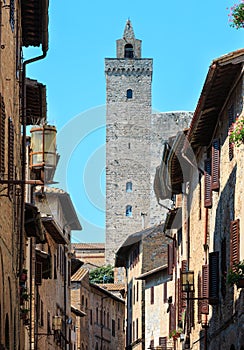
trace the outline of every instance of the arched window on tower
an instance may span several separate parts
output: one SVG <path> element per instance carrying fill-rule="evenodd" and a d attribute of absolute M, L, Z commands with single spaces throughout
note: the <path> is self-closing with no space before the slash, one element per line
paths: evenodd
<path fill-rule="evenodd" d="M 128 89 L 126 95 L 127 95 L 127 99 L 132 99 L 133 95 L 133 93 L 132 89 Z"/>
<path fill-rule="evenodd" d="M 127 182 L 126 185 L 126 192 L 132 192 L 132 182 Z"/>
<path fill-rule="evenodd" d="M 130 44 L 126 44 L 124 50 L 124 57 L 127 58 L 133 58 L 134 56 L 134 50 L 132 45 Z"/>
<path fill-rule="evenodd" d="M 126 208 L 126 216 L 128 217 L 132 217 L 132 206 L 131 205 L 127 205 Z"/>

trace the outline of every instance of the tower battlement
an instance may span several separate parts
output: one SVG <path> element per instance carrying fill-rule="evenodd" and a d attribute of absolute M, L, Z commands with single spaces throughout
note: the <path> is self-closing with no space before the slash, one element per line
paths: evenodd
<path fill-rule="evenodd" d="M 129 59 L 131 60 L 124 59 L 120 59 L 106 58 L 105 61 L 105 73 L 109 75 L 113 74 L 126 75 L 132 75 L 141 74 L 150 75 L 152 74 L 153 66 L 153 60 L 149 58 L 141 59 Z"/>

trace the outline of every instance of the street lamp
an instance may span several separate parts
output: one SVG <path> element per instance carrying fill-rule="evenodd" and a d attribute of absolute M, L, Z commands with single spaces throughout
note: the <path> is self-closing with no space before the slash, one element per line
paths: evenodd
<path fill-rule="evenodd" d="M 182 272 L 182 290 L 183 292 L 187 292 L 189 294 L 190 292 L 194 292 L 194 271 L 184 271 L 186 272 Z M 187 296 L 188 298 L 188 295 Z"/>

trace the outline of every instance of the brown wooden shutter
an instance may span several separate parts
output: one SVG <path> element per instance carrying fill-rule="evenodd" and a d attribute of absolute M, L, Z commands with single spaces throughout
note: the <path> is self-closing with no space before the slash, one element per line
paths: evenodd
<path fill-rule="evenodd" d="M 216 305 L 218 304 L 219 296 L 219 252 L 213 252 L 209 253 L 209 304 L 212 305 Z"/>
<path fill-rule="evenodd" d="M 3 175 L 5 172 L 5 121 L 6 117 L 5 112 L 5 107 L 4 100 L 1 94 L 0 95 L 0 175 Z"/>
<path fill-rule="evenodd" d="M 168 275 L 173 275 L 173 273 L 174 253 L 173 243 L 169 243 L 168 246 Z"/>
<path fill-rule="evenodd" d="M 198 323 L 201 323 L 202 319 L 201 315 L 202 299 L 201 301 L 202 293 L 202 282 L 201 275 L 199 272 L 198 277 L 198 283 L 197 281 L 198 289 Z"/>
<path fill-rule="evenodd" d="M 230 267 L 233 268 L 235 267 L 235 264 L 238 264 L 240 260 L 240 226 L 239 219 L 236 220 L 232 221 L 231 220 L 230 227 Z"/>
<path fill-rule="evenodd" d="M 181 297 L 182 299 L 181 294 L 181 280 L 179 277 L 177 280 L 178 297 L 178 323 L 182 320 L 182 302 Z"/>
<path fill-rule="evenodd" d="M 11 118 L 9 118 L 8 121 L 8 180 L 13 180 L 14 178 L 14 128 L 13 123 Z M 13 184 L 9 183 L 8 188 L 8 194 L 11 195 L 13 194 Z"/>
<path fill-rule="evenodd" d="M 234 114 L 234 109 L 233 104 L 228 110 L 228 123 L 229 131 L 230 133 L 233 129 L 233 125 L 231 124 L 235 121 Z M 232 160 L 234 156 L 234 144 L 229 142 L 229 160 Z"/>
<path fill-rule="evenodd" d="M 212 198 L 211 179 L 211 159 L 206 159 L 204 163 L 205 164 L 204 169 L 204 183 L 205 187 L 204 200 L 204 204 L 205 208 L 211 208 L 212 206 Z"/>
<path fill-rule="evenodd" d="M 185 308 L 187 304 L 187 294 L 186 292 L 182 292 L 181 297 L 182 302 L 181 306 L 182 304 L 182 308 Z M 186 272 L 187 268 L 187 260 L 183 260 L 182 262 L 181 273 L 181 290 L 182 288 L 182 272 Z"/>
<path fill-rule="evenodd" d="M 174 304 L 171 304 L 170 308 L 169 323 L 169 333 L 173 331 L 175 328 L 176 330 L 176 309 Z"/>
<path fill-rule="evenodd" d="M 35 284 L 37 285 L 41 285 L 42 283 L 42 263 L 40 262 L 36 262 L 35 265 Z"/>
<path fill-rule="evenodd" d="M 207 299 L 203 299 L 201 305 L 201 313 L 204 314 L 208 314 L 209 312 L 208 298 L 209 296 L 209 266 L 207 265 L 203 265 L 202 268 L 202 297 Z"/>
<path fill-rule="evenodd" d="M 212 190 L 219 190 L 220 182 L 219 184 L 220 170 L 220 144 L 219 139 L 214 139 L 212 145 L 212 161 L 211 163 L 212 167 L 211 171 L 212 177 Z"/>

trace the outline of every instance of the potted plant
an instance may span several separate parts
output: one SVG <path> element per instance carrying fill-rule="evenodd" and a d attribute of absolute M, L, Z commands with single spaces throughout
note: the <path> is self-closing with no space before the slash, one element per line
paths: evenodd
<path fill-rule="evenodd" d="M 183 331 L 182 328 L 178 328 L 176 329 L 170 332 L 172 333 L 169 334 L 169 338 L 172 338 L 176 340 L 176 339 L 180 337 L 180 335 Z"/>
<path fill-rule="evenodd" d="M 229 271 L 227 275 L 227 280 L 228 284 L 232 285 L 236 284 L 237 288 L 244 288 L 244 260 L 243 260 L 237 264 L 235 264 L 233 268 L 229 270 Z"/>
<path fill-rule="evenodd" d="M 229 131 L 230 143 L 234 143 L 238 147 L 242 144 L 244 143 L 244 117 L 242 116 L 238 116 L 240 117 L 237 117 L 235 122 L 233 123 L 232 124 Z M 244 2 L 243 5 L 244 7 Z"/>
<path fill-rule="evenodd" d="M 233 5 L 230 9 L 229 18 L 230 26 L 235 28 L 237 29 L 244 28 L 244 0 L 241 0 L 240 2 Z"/>

